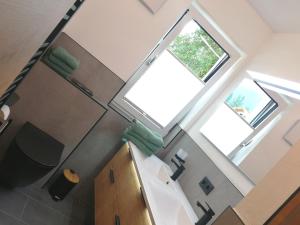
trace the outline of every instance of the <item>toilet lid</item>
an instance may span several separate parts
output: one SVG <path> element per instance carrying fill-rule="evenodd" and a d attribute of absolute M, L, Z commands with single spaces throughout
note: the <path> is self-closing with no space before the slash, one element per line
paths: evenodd
<path fill-rule="evenodd" d="M 26 122 L 19 132 L 17 134 L 15 138 L 15 142 L 20 150 L 31 159 L 37 163 L 41 164 L 41 165 L 49 167 L 53 167 L 57 166 L 60 160 L 61 155 L 64 148 L 64 145 L 29 122 Z"/>

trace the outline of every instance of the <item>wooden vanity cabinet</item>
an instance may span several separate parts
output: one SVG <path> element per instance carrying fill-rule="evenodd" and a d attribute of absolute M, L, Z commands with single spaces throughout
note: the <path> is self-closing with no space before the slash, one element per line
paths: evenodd
<path fill-rule="evenodd" d="M 145 203 L 143 199 L 135 167 L 130 154 L 128 145 L 126 142 L 123 146 L 113 158 L 104 168 L 95 179 L 95 225 L 151 225 L 151 223 Z"/>
<path fill-rule="evenodd" d="M 97 177 L 95 181 L 95 217 L 96 225 L 105 224 L 109 225 L 111 224 L 115 224 L 115 212 L 117 212 L 116 197 L 116 186 L 111 179 L 110 175 L 113 170 L 113 166 L 112 162 L 109 162 Z"/>

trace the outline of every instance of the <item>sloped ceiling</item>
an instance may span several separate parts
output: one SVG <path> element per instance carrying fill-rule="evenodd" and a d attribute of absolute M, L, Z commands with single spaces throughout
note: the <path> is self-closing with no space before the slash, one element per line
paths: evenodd
<path fill-rule="evenodd" d="M 249 2 L 263 19 L 270 25 L 274 32 L 285 33 L 300 33 L 300 0 L 248 0 Z"/>

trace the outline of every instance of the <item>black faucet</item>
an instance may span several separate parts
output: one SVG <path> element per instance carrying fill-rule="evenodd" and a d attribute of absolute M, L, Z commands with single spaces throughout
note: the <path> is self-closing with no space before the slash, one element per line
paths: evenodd
<path fill-rule="evenodd" d="M 208 208 L 207 210 L 198 200 L 197 202 L 197 206 L 201 208 L 204 213 L 204 214 L 199 220 L 199 221 L 194 224 L 197 225 L 206 225 L 212 218 L 215 214 L 215 213 L 211 208 L 207 202 L 205 202 Z"/>
<path fill-rule="evenodd" d="M 182 165 L 186 162 L 184 160 L 180 158 L 177 154 L 175 154 L 175 158 L 180 162 L 178 163 L 173 159 L 171 159 L 171 163 L 172 161 L 175 165 L 177 169 L 173 174 L 171 177 L 172 180 L 175 181 L 178 179 L 178 178 L 182 173 L 185 169 L 186 168 Z"/>

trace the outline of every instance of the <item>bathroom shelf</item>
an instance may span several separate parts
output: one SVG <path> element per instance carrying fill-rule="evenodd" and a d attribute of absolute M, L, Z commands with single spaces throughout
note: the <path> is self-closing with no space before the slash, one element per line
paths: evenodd
<path fill-rule="evenodd" d="M 73 86 L 79 90 L 81 92 L 92 100 L 107 111 L 108 111 L 109 107 L 106 105 L 108 104 L 106 104 L 101 101 L 97 99 L 92 95 L 88 94 L 87 91 L 86 91 L 82 88 L 81 88 L 72 81 L 72 80 L 59 75 L 60 74 L 56 74 L 61 77 L 68 82 Z"/>

